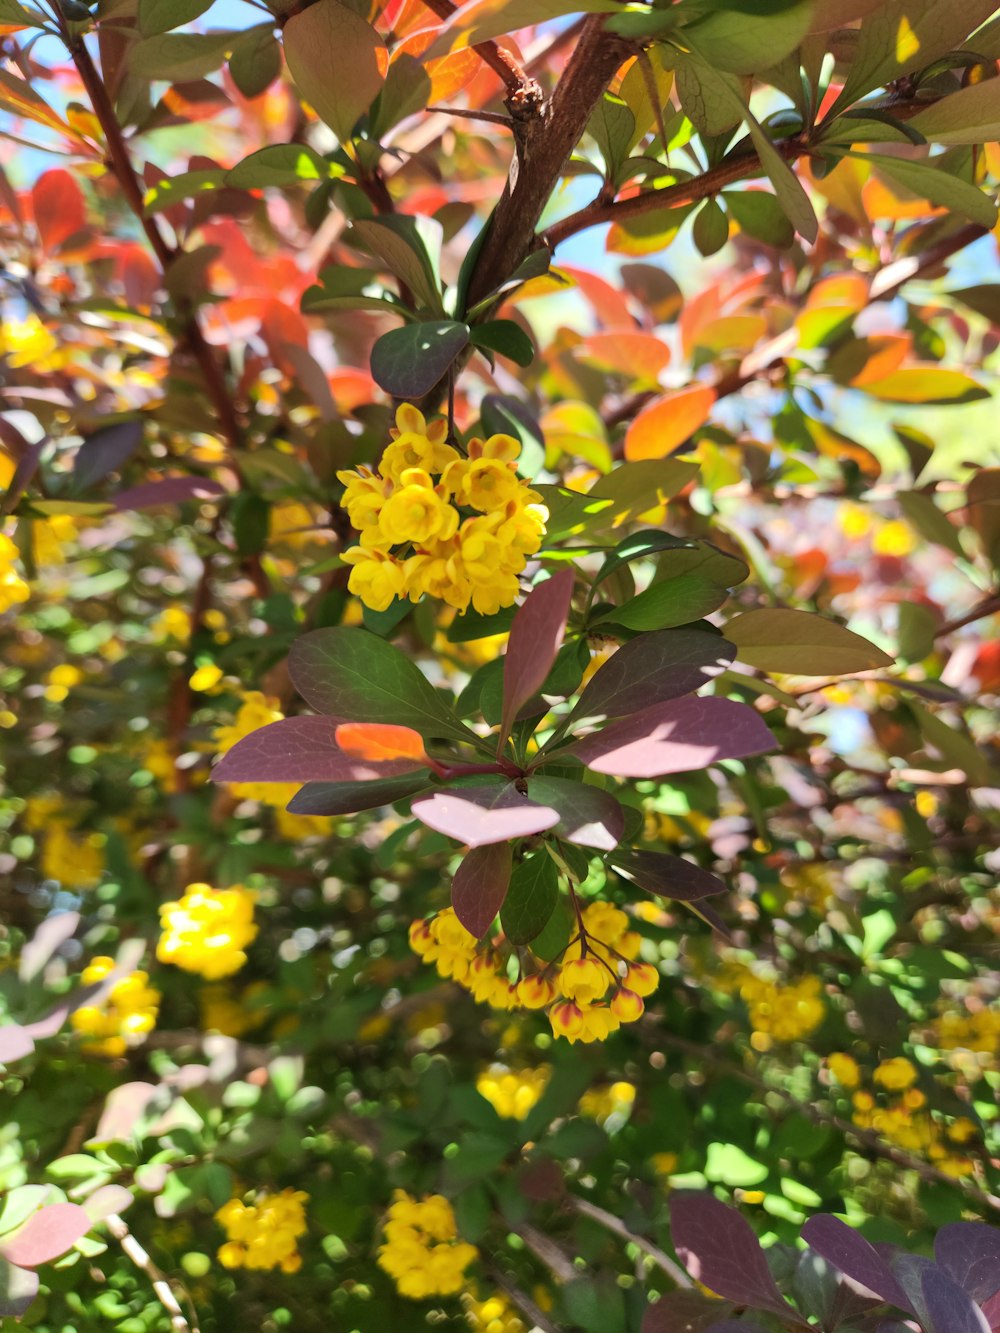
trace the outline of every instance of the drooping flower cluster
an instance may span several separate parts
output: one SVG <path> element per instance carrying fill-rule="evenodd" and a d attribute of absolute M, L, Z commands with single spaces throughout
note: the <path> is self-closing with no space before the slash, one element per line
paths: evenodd
<path fill-rule="evenodd" d="M 361 542 L 344 553 L 343 559 L 352 566 L 348 588 L 373 610 L 385 610 L 396 597 L 415 601 L 428 594 L 463 612 L 471 605 L 480 613 L 491 614 L 514 603 L 518 592 L 518 576 L 530 555 L 540 549 L 548 515 L 539 495 L 517 476 L 516 463 L 521 444 L 513 437 L 501 434 L 470 440 L 466 457 L 446 442 L 447 424 L 443 419 L 429 424 L 416 408 L 405 403 L 397 411 L 393 442 L 386 448 L 376 472 L 365 468 L 337 473 L 346 490 L 342 501 Z"/>
<path fill-rule="evenodd" d="M 524 973 L 515 982 L 508 974 L 509 959 L 502 938 L 480 947 L 473 935 L 463 927 L 450 907 L 433 917 L 411 923 L 410 946 L 426 963 L 433 964 L 442 977 L 453 979 L 470 991 L 475 999 L 502 1010 L 547 1010 L 553 1033 L 573 1043 L 604 1040 L 624 1023 L 637 1020 L 644 1011 L 644 999 L 656 989 L 660 976 L 653 965 L 637 961 L 641 937 L 630 929 L 626 913 L 604 902 L 592 902 L 582 912 L 583 931 L 568 945 L 556 963 L 534 960 L 537 970 Z"/>
<path fill-rule="evenodd" d="M 245 950 L 258 934 L 258 928 L 253 919 L 255 895 L 240 884 L 220 891 L 201 883 L 189 885 L 180 900 L 166 903 L 160 908 L 161 928 L 156 954 L 160 962 L 169 963 L 213 981 L 237 972 L 247 961 Z"/>
<path fill-rule="evenodd" d="M 526 1325 L 503 1294 L 495 1294 L 479 1301 L 470 1293 L 463 1297 L 466 1320 L 473 1333 L 524 1333 Z"/>
<path fill-rule="evenodd" d="M 465 1269 L 478 1257 L 474 1246 L 459 1239 L 453 1209 L 447 1199 L 440 1195 L 432 1195 L 419 1200 L 402 1191 L 396 1191 L 383 1228 L 383 1242 L 379 1248 L 378 1263 L 392 1278 L 401 1295 L 419 1300 L 438 1295 L 453 1295 L 463 1290 Z"/>
<path fill-rule="evenodd" d="M 927 1109 L 927 1097 L 921 1090 L 911 1086 L 902 1091 L 897 1098 L 880 1097 L 867 1090 L 854 1091 L 852 1098 L 852 1122 L 862 1128 L 875 1131 L 880 1137 L 907 1151 L 923 1156 L 949 1176 L 964 1177 L 974 1171 L 974 1162 L 956 1147 L 976 1135 L 976 1128 L 972 1121 L 963 1117 L 946 1126 L 934 1118 Z"/>
<path fill-rule="evenodd" d="M 826 1013 L 822 995 L 822 983 L 816 975 L 807 976 L 799 981 L 786 983 L 774 978 L 760 975 L 740 964 L 728 968 L 718 980 L 719 988 L 737 993 L 747 1006 L 752 1030 L 750 1042 L 757 1052 L 767 1052 L 776 1043 L 788 1043 L 805 1038 L 821 1024 Z"/>
<path fill-rule="evenodd" d="M 148 985 L 148 974 L 144 971 L 136 971 L 116 982 L 102 1004 L 81 1006 L 71 1014 L 71 1024 L 75 1032 L 87 1038 L 85 1048 L 95 1053 L 115 1057 L 123 1055 L 129 1048 L 138 1045 L 155 1026 L 161 997 L 159 992 Z M 115 967 L 114 959 L 102 956 L 93 959 L 81 975 L 81 983 L 86 987 L 103 981 Z"/>
<path fill-rule="evenodd" d="M 226 1232 L 228 1239 L 218 1250 L 218 1258 L 224 1267 L 269 1270 L 278 1268 L 285 1273 L 295 1273 L 301 1268 L 302 1260 L 297 1248 L 297 1240 L 308 1228 L 304 1209 L 310 1195 L 288 1188 L 275 1195 L 259 1194 L 252 1204 L 246 1204 L 239 1198 L 232 1198 L 216 1212 L 215 1217 Z"/>

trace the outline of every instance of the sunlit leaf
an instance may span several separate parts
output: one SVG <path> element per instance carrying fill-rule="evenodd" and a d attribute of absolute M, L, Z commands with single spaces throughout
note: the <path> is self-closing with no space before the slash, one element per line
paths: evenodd
<path fill-rule="evenodd" d="M 630 461 L 663 458 L 684 444 L 708 419 L 716 398 L 714 389 L 707 385 L 695 385 L 667 393 L 642 410 L 629 426 L 625 439 L 625 458 Z"/>
<path fill-rule="evenodd" d="M 737 647 L 737 659 L 762 670 L 801 675 L 843 675 L 891 665 L 893 659 L 873 644 L 833 620 L 804 611 L 784 608 L 767 608 L 743 613 L 726 622 L 725 635 Z"/>
<path fill-rule="evenodd" d="M 383 86 L 379 58 L 385 46 L 377 31 L 352 9 L 333 0 L 319 0 L 295 14 L 283 26 L 284 53 L 290 73 L 302 95 L 342 142 L 348 141 L 359 118 L 369 108 Z"/>

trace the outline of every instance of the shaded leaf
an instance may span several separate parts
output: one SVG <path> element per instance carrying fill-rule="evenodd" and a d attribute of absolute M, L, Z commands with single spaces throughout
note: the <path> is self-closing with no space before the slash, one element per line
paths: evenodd
<path fill-rule="evenodd" d="M 184 25 L 197 18 L 211 7 L 215 0 L 139 0 L 138 13 L 139 30 L 144 37 L 156 35 Z"/>
<path fill-rule="evenodd" d="M 617 870 L 625 874 L 644 891 L 662 898 L 692 902 L 725 892 L 727 887 L 721 879 L 684 858 L 667 853 L 653 852 L 627 847 L 614 854 L 609 861 Z"/>
<path fill-rule="evenodd" d="M 362 628 L 337 628 L 316 630 L 295 641 L 289 656 L 289 670 L 294 686 L 311 707 L 339 720 L 387 723 L 411 727 L 425 737 L 449 737 L 466 741 L 476 739 L 457 719 L 441 694 L 428 682 L 414 662 L 391 644 Z"/>
<path fill-rule="evenodd" d="M 469 340 L 474 346 L 491 351 L 508 358 L 524 368 L 530 365 L 535 355 L 535 347 L 527 333 L 514 320 L 496 319 L 472 327 Z"/>
<path fill-rule="evenodd" d="M 352 9 L 333 0 L 318 1 L 288 19 L 283 28 L 284 53 L 290 73 L 302 95 L 342 142 L 348 141 L 358 120 L 369 108 L 382 87 L 379 57 L 385 45 L 374 28 Z"/>
<path fill-rule="evenodd" d="M 690 693 L 724 670 L 735 656 L 735 649 L 726 639 L 702 630 L 668 630 L 641 635 L 622 646 L 592 677 L 571 714 L 574 719 L 619 717 Z"/>
<path fill-rule="evenodd" d="M 510 844 L 505 841 L 476 847 L 466 855 L 456 872 L 452 884 L 451 903 L 461 924 L 479 940 L 485 935 L 503 905 L 511 876 L 512 852 Z"/>
<path fill-rule="evenodd" d="M 118 492 L 113 498 L 112 502 L 115 509 L 121 511 L 141 510 L 163 506 L 170 506 L 195 500 L 199 501 L 215 499 L 226 493 L 223 486 L 212 479 L 193 476 L 167 478 L 163 481 L 146 483 Z"/>
<path fill-rule="evenodd" d="M 836 622 L 808 612 L 784 608 L 768 608 L 743 613 L 728 621 L 725 627 L 726 637 L 736 645 L 738 660 L 767 671 L 801 675 L 844 675 L 892 665 L 893 659 L 873 644 Z"/>
<path fill-rule="evenodd" d="M 83 490 L 101 480 L 111 472 L 116 471 L 135 453 L 143 442 L 145 428 L 143 420 L 117 422 L 102 428 L 85 438 L 74 458 L 73 469 L 74 482 L 79 489 Z"/>
<path fill-rule="evenodd" d="M 1000 1229 L 980 1223 L 957 1222 L 945 1225 L 937 1233 L 934 1240 L 935 1259 L 971 1298 L 981 1305 L 1000 1290 Z"/>
<path fill-rule="evenodd" d="M 235 744 L 214 767 L 210 778 L 216 782 L 260 782 L 359 781 L 397 776 L 426 766 L 425 761 L 413 758 L 396 758 L 381 762 L 364 761 L 340 749 L 334 739 L 335 719 L 330 717 L 304 716 L 282 719 L 255 730 Z"/>
<path fill-rule="evenodd" d="M 870 1291 L 908 1313 L 915 1312 L 905 1292 L 878 1251 L 858 1233 L 837 1218 L 825 1213 L 809 1219 L 802 1228 L 802 1237 L 811 1248 L 849 1277 Z"/>
<path fill-rule="evenodd" d="M 441 380 L 469 343 L 469 327 L 463 323 L 445 320 L 410 324 L 383 334 L 374 344 L 371 355 L 371 372 L 376 383 L 389 394 L 397 398 L 418 399 L 430 391 Z"/>
<path fill-rule="evenodd" d="M 401 279 L 422 304 L 438 315 L 444 313 L 440 288 L 439 263 L 443 232 L 440 222 L 428 217 L 393 216 L 355 220 L 351 226 L 350 239 L 381 260 L 391 272 Z"/>
<path fill-rule="evenodd" d="M 571 843 L 607 851 L 616 847 L 623 837 L 625 829 L 624 813 L 620 804 L 610 793 L 592 785 L 571 779 L 553 778 L 542 775 L 532 775 L 528 782 L 528 793 L 531 798 L 556 810 L 559 815 L 559 821 L 554 830 L 557 835 Z"/>
<path fill-rule="evenodd" d="M 573 569 L 563 569 L 533 589 L 514 617 L 504 658 L 503 679 L 503 708 L 498 746 L 502 748 L 519 711 L 541 688 L 553 665 L 564 635 L 575 579 Z"/>
<path fill-rule="evenodd" d="M 623 778 L 649 778 L 703 769 L 716 762 L 762 753 L 775 747 L 777 742 L 755 709 L 728 699 L 694 696 L 662 703 L 633 714 L 571 744 L 564 750 L 597 772 Z"/>
<path fill-rule="evenodd" d="M 476 786 L 442 790 L 414 801 L 411 808 L 413 814 L 429 827 L 474 848 L 543 832 L 558 823 L 559 816 L 556 810 L 533 801 L 521 794 L 509 780 L 499 777 Z"/>
<path fill-rule="evenodd" d="M 641 1333 L 705 1333 L 732 1307 L 695 1290 L 678 1290 L 669 1292 L 647 1308 L 643 1318 Z"/>
<path fill-rule="evenodd" d="M 24 1314 L 38 1293 L 40 1283 L 37 1273 L 15 1266 L 0 1257 L 0 1316 L 18 1319 Z"/>
<path fill-rule="evenodd" d="M 274 35 L 273 25 L 265 24 L 253 27 L 240 34 L 233 47 L 228 64 L 229 72 L 238 91 L 246 98 L 252 99 L 263 94 L 281 74 L 281 47 Z"/>
<path fill-rule="evenodd" d="M 773 1312 L 785 1321 L 796 1326 L 806 1326 L 782 1297 L 772 1277 L 763 1250 L 749 1225 L 739 1212 L 721 1203 L 709 1194 L 680 1193 L 671 1196 L 671 1232 L 675 1250 L 690 1274 L 712 1291 L 739 1304 Z"/>
<path fill-rule="evenodd" d="M 969 85 L 929 106 L 910 119 L 909 124 L 931 142 L 947 144 L 980 144 L 996 141 L 1000 136 L 1000 82 L 993 77 Z"/>
<path fill-rule="evenodd" d="M 296 793 L 286 808 L 290 813 L 325 816 L 335 816 L 388 806 L 424 791 L 430 786 L 429 775 L 423 772 L 396 777 L 342 782 L 308 782 Z"/>
<path fill-rule="evenodd" d="M 231 32 L 216 33 L 164 33 L 142 39 L 130 47 L 127 56 L 129 73 L 143 78 L 179 81 L 188 81 L 202 78 L 218 69 L 231 51 L 238 34 Z"/>
<path fill-rule="evenodd" d="M 555 909 L 559 893 L 558 872 L 554 862 L 545 850 L 541 849 L 529 855 L 514 868 L 504 902 L 500 912 L 501 926 L 508 940 L 513 944 L 528 944 L 540 934 L 548 923 Z"/>

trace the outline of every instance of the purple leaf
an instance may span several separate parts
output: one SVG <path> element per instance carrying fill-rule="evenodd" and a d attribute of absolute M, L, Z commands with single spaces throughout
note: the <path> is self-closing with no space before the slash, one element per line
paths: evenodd
<path fill-rule="evenodd" d="M 808 1220 L 802 1228 L 802 1237 L 810 1247 L 852 1279 L 877 1296 L 910 1314 L 914 1313 L 911 1302 L 883 1258 L 867 1240 L 833 1215 L 820 1214 Z"/>
<path fill-rule="evenodd" d="M 11 431 L 20 443 L 14 454 L 21 453 L 6 491 L 0 500 L 0 518 L 10 514 L 17 505 L 39 467 L 43 453 L 50 442 L 49 436 L 43 434 L 39 440 L 29 445 L 22 435 L 10 423 L 0 416 L 0 438 Z"/>
<path fill-rule="evenodd" d="M 427 773 L 416 773 L 392 778 L 381 778 L 365 781 L 341 782 L 311 782 L 302 787 L 293 797 L 286 808 L 290 813 L 325 816 L 333 816 L 382 807 L 424 791 L 431 785 Z"/>
<path fill-rule="evenodd" d="M 514 720 L 522 706 L 539 691 L 550 671 L 562 642 L 575 580 L 573 569 L 566 568 L 533 589 L 514 617 L 504 660 L 503 683 L 503 707 L 498 745 L 502 749 Z"/>
<path fill-rule="evenodd" d="M 773 748 L 777 742 L 763 721 L 751 707 L 728 699 L 691 697 L 659 704 L 613 723 L 599 731 L 571 744 L 566 750 L 595 771 L 623 778 L 648 778 L 703 769 L 715 762 L 758 754 Z"/>
<path fill-rule="evenodd" d="M 956 1222 L 943 1227 L 937 1232 L 934 1242 L 934 1251 L 937 1262 L 978 1304 L 983 1305 L 1000 1290 L 1000 1229 L 982 1223 L 968 1222 Z"/>
<path fill-rule="evenodd" d="M 527 783 L 530 797 L 558 811 L 559 821 L 554 832 L 569 842 L 606 851 L 614 849 L 620 841 L 624 832 L 624 813 L 620 804 L 613 796 L 597 787 L 574 780 L 532 775 Z"/>
<path fill-rule="evenodd" d="M 37 1294 L 40 1283 L 37 1274 L 28 1270 L 14 1266 L 0 1259 L 0 1316 L 18 1319 L 24 1314 Z"/>
<path fill-rule="evenodd" d="M 413 814 L 429 827 L 475 848 L 541 832 L 558 824 L 559 814 L 555 809 L 535 802 L 518 792 L 512 783 L 500 778 L 482 786 L 444 790 L 415 800 L 411 808 Z"/>
<path fill-rule="evenodd" d="M 702 630 L 667 629 L 642 634 L 622 646 L 595 674 L 583 692 L 571 716 L 581 722 L 585 718 L 599 719 L 620 717 L 691 693 L 727 668 L 735 654 L 735 647 L 720 636 Z"/>
<path fill-rule="evenodd" d="M 710 1194 L 680 1193 L 674 1197 L 671 1206 L 671 1231 L 675 1250 L 692 1277 L 726 1299 L 778 1314 L 785 1322 L 805 1326 L 782 1296 L 773 1279 L 765 1255 L 753 1231 L 741 1214 L 717 1200 Z"/>
<path fill-rule="evenodd" d="M 22 983 L 29 983 L 37 976 L 60 947 L 74 934 L 80 919 L 79 912 L 64 911 L 52 914 L 41 923 L 30 941 L 23 946 L 17 975 Z"/>
<path fill-rule="evenodd" d="M 988 1299 L 983 1306 L 983 1313 L 987 1320 L 991 1329 L 991 1333 L 995 1330 L 1000 1329 L 1000 1292 Z"/>
<path fill-rule="evenodd" d="M 466 855 L 455 874 L 452 885 L 452 905 L 461 924 L 479 940 L 485 935 L 503 904 L 510 880 L 512 868 L 512 850 L 509 842 L 495 842 L 488 845 L 476 847 Z"/>
<path fill-rule="evenodd" d="M 5 1065 L 29 1055 L 34 1051 L 34 1042 L 30 1033 L 23 1027 L 17 1024 L 9 1024 L 0 1028 L 0 1063 Z"/>
<path fill-rule="evenodd" d="M 629 849 L 625 849 L 610 859 L 615 869 L 626 874 L 641 890 L 660 897 L 691 902 L 725 892 L 727 886 L 717 876 L 680 857 L 669 854 Z"/>
<path fill-rule="evenodd" d="M 115 1184 L 107 1184 L 97 1189 L 81 1204 L 93 1225 L 111 1215 L 120 1214 L 135 1201 L 131 1192 L 123 1186 Z"/>
<path fill-rule="evenodd" d="M 18 1229 L 0 1241 L 0 1255 L 10 1263 L 31 1269 L 56 1258 L 64 1253 L 91 1228 L 92 1222 L 84 1208 L 74 1203 L 57 1203 L 42 1208 L 34 1214 Z"/>
<path fill-rule="evenodd" d="M 920 1286 L 926 1318 L 926 1333 L 990 1333 L 990 1326 L 985 1316 L 970 1295 L 943 1269 L 932 1264 L 921 1273 Z"/>
<path fill-rule="evenodd" d="M 193 476 L 169 477 L 163 481 L 143 483 L 119 492 L 111 499 L 115 509 L 121 511 L 141 510 L 163 506 L 171 506 L 195 500 L 214 500 L 227 493 L 222 485 L 211 479 Z"/>
<path fill-rule="evenodd" d="M 135 453 L 142 443 L 145 428 L 142 420 L 115 422 L 98 430 L 85 438 L 74 458 L 73 469 L 74 481 L 78 489 L 85 489 L 101 480 L 111 472 L 117 470 Z"/>
<path fill-rule="evenodd" d="M 212 781 L 219 782 L 305 782 L 313 781 L 352 782 L 394 777 L 425 767 L 415 760 L 403 759 L 375 762 L 358 760 L 344 753 L 335 743 L 334 734 L 337 719 L 310 715 L 285 719 L 265 725 L 242 739 L 225 754 L 212 771 Z"/>
<path fill-rule="evenodd" d="M 158 1090 L 154 1084 L 140 1081 L 134 1081 L 117 1086 L 108 1095 L 97 1128 L 88 1145 L 117 1141 L 127 1141 L 132 1138 L 134 1131 Z"/>

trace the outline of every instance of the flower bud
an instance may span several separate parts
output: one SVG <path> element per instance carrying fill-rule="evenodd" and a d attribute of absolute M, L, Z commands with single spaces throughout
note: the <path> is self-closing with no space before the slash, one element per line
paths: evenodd
<path fill-rule="evenodd" d="M 645 997 L 653 993 L 657 988 L 660 978 L 658 971 L 654 966 L 648 963 L 639 962 L 630 964 L 626 972 L 624 982 L 626 986 L 638 996 Z"/>
<path fill-rule="evenodd" d="M 623 987 L 616 992 L 611 1001 L 610 1009 L 621 1022 L 634 1022 L 644 1013 L 644 1003 L 641 997 L 633 991 Z"/>
<path fill-rule="evenodd" d="M 540 1009 L 551 1003 L 556 997 L 555 987 L 551 980 L 541 974 L 535 974 L 521 979 L 517 986 L 517 997 L 520 1004 L 530 1010 Z"/>

